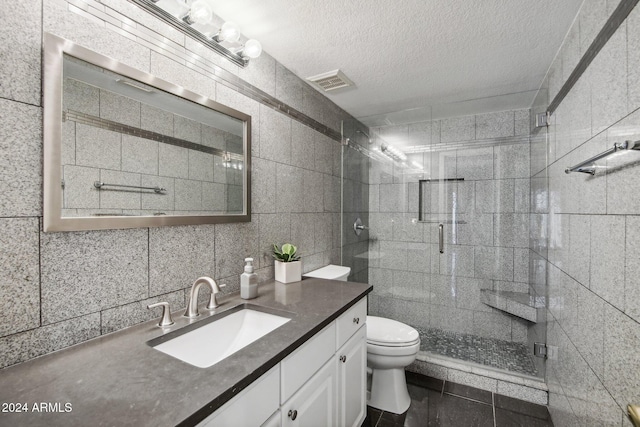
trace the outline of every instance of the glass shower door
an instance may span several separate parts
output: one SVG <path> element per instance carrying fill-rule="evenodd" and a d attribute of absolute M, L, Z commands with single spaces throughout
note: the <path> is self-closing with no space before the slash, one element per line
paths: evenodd
<path fill-rule="evenodd" d="M 343 144 L 341 148 L 341 255 L 341 265 L 347 266 L 352 269 L 348 280 L 366 283 L 368 279 L 369 256 L 368 252 L 369 240 L 369 181 L 368 130 L 357 122 L 353 121 L 343 121 L 342 126 Z"/>
<path fill-rule="evenodd" d="M 528 176 L 518 175 L 509 167 L 514 161 L 520 164 L 528 163 L 528 136 L 479 141 L 441 142 L 440 119 L 404 125 L 384 125 L 370 130 L 344 127 L 344 136 L 350 139 L 349 145 L 342 148 L 343 186 L 342 233 L 343 264 L 363 273 L 361 261 L 366 255 L 367 281 L 375 287 L 369 297 L 369 314 L 394 319 L 416 328 L 421 336 L 421 360 L 454 359 L 460 363 L 478 363 L 484 367 L 527 376 L 541 375 L 541 368 L 534 363 L 532 339 L 539 339 L 545 328 L 533 328 L 530 320 L 500 309 L 506 295 L 519 299 L 528 298 L 529 282 L 529 211 Z M 370 228 L 357 237 L 353 225 L 358 216 Z M 362 174 L 366 163 L 369 175 Z"/>

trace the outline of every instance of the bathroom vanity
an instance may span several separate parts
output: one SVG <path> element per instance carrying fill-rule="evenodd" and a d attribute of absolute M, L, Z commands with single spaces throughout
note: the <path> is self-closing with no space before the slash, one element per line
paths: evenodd
<path fill-rule="evenodd" d="M 245 426 L 267 425 L 271 427 L 279 426 L 314 425 L 359 427 L 366 416 L 366 333 L 365 323 L 367 310 L 366 298 L 364 298 L 279 363 L 245 390 L 205 420 L 201 425 L 209 427 L 230 425 Z"/>
<path fill-rule="evenodd" d="M 182 317 L 183 309 L 174 312 L 175 325 L 161 329 L 157 325 L 157 319 L 114 333 L 2 370 L 0 376 L 0 401 L 27 404 L 28 411 L 0 413 L 0 424 L 28 426 L 45 425 L 207 425 L 259 425 L 278 426 L 320 424 L 324 425 L 359 426 L 365 417 L 366 399 L 366 296 L 372 289 L 371 285 L 311 278 L 285 285 L 275 282 L 260 285 L 258 298 L 248 302 L 256 307 L 287 314 L 291 320 L 256 341 L 208 368 L 199 368 L 155 349 L 150 344 L 183 328 L 194 329 L 198 324 L 247 302 L 235 294 L 222 299 L 220 307 L 212 311 L 201 309 L 201 314 L 195 321 Z M 48 411 L 33 411 L 33 404 L 50 403 Z"/>

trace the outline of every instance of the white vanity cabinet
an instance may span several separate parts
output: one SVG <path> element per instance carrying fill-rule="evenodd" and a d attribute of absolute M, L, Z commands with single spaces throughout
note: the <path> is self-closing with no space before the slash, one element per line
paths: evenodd
<path fill-rule="evenodd" d="M 309 380 L 307 375 L 297 375 L 297 381 L 305 383 L 281 408 L 282 426 L 321 426 L 360 427 L 366 416 L 366 314 L 367 305 L 365 298 L 351 308 L 330 325 L 282 362 L 282 382 L 283 397 L 288 398 L 289 394 L 284 392 L 285 388 L 290 390 L 294 387 L 286 387 L 285 382 L 289 364 L 295 363 L 299 369 L 315 370 L 321 360 L 327 360 L 327 349 L 332 348 L 329 361 Z M 329 338 L 335 339 L 335 346 L 331 346 Z"/>
<path fill-rule="evenodd" d="M 311 338 L 264 375 L 202 422 L 199 426 L 213 427 L 220 426 L 306 427 L 310 426 L 335 427 L 359 427 L 366 417 L 366 315 L 367 301 L 365 297 Z"/>

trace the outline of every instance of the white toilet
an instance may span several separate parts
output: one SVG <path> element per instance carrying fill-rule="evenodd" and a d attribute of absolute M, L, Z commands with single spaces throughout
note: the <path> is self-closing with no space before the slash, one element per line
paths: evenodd
<path fill-rule="evenodd" d="M 420 340 L 418 332 L 413 328 L 400 322 L 390 319 L 373 316 L 367 316 L 366 324 L 367 330 L 367 365 L 372 370 L 371 391 L 367 404 L 377 409 L 398 414 L 404 413 L 410 407 L 410 399 L 407 389 L 404 368 L 414 361 L 420 346 Z M 349 267 L 329 265 L 305 274 L 302 276 L 346 281 L 350 271 Z"/>

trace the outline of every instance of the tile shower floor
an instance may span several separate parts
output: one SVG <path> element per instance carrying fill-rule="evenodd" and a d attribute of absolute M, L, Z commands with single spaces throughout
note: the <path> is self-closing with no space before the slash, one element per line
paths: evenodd
<path fill-rule="evenodd" d="M 532 376 L 539 376 L 536 367 L 527 345 L 489 338 L 484 338 L 469 334 L 455 333 L 433 328 L 417 328 L 421 341 L 420 351 L 476 363 L 495 368 Z"/>
<path fill-rule="evenodd" d="M 466 386 L 407 372 L 407 382 L 412 405 L 405 414 L 394 414 L 367 407 L 367 416 L 361 427 L 553 427 L 547 408 L 542 406 Z"/>

